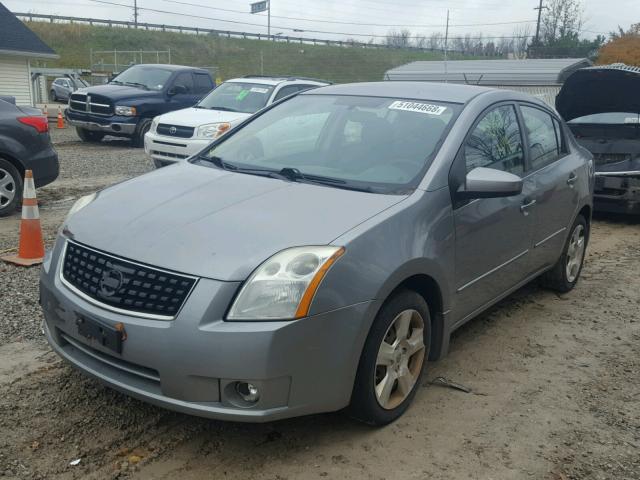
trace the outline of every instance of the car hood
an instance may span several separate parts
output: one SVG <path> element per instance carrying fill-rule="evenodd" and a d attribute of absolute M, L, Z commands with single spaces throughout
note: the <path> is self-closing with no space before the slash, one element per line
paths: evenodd
<path fill-rule="evenodd" d="M 76 241 L 121 257 L 179 272 L 226 281 L 242 281 L 262 262 L 279 251 L 293 246 L 326 245 L 356 225 L 403 200 L 406 196 L 375 194 L 293 182 L 225 171 L 184 162 L 160 169 L 103 190 L 94 201 L 71 217 L 65 225 L 65 233 Z"/>
<path fill-rule="evenodd" d="M 640 113 L 640 68 L 626 66 L 618 64 L 608 66 L 592 67 L 578 70 L 567 78 L 556 98 L 556 108 L 559 114 L 567 121 L 588 115 L 611 112 L 619 112 Z"/>
<path fill-rule="evenodd" d="M 159 123 L 164 123 L 174 125 L 192 127 L 197 127 L 205 124 L 225 122 L 236 124 L 250 116 L 250 114 L 237 112 L 230 112 L 190 107 L 160 115 L 157 119 Z"/>
<path fill-rule="evenodd" d="M 76 93 L 85 93 L 91 95 L 102 95 L 114 101 L 116 101 L 133 98 L 134 99 L 138 99 L 146 97 L 156 97 L 161 95 L 161 91 L 146 90 L 140 88 L 129 86 L 107 84 L 105 85 L 94 86 L 78 89 Z"/>

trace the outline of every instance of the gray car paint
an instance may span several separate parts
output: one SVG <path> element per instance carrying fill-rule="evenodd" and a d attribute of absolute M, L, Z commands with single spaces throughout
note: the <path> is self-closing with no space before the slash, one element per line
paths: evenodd
<path fill-rule="evenodd" d="M 473 200 L 462 206 L 453 205 L 449 179 L 451 167 L 471 126 L 485 109 L 500 102 L 530 102 L 553 114 L 544 104 L 524 94 L 475 87 L 414 82 L 389 82 L 322 87 L 310 94 L 365 95 L 460 102 L 466 104 L 416 190 L 403 196 L 374 194 L 281 181 L 188 164 L 162 169 L 102 191 L 94 202 L 70 219 L 42 271 L 41 293 L 49 340 L 55 350 L 78 368 L 127 393 L 168 408 L 208 417 L 249 421 L 261 421 L 340 409 L 348 404 L 362 347 L 380 306 L 397 287 L 409 284 L 426 294 L 434 318 L 431 360 L 445 355 L 451 331 L 552 266 L 560 256 L 569 228 L 580 211 L 590 215 L 593 187 L 593 170 L 589 155 L 568 138 L 570 153 L 542 170 L 525 175 L 522 193 L 511 197 Z M 60 283 L 59 270 L 66 237 L 122 257 L 202 277 L 174 322 L 141 319 L 108 311 L 73 294 Z M 309 317 L 291 322 L 230 322 L 223 319 L 243 280 L 263 261 L 285 247 L 325 244 L 345 246 L 347 252 L 330 268 L 313 300 Z M 111 324 L 124 322 L 129 337 L 120 359 L 158 371 L 162 383 L 149 385 L 80 351 L 60 337 L 62 332 L 75 342 L 86 343 L 74 329 L 73 320 L 78 312 Z M 229 403 L 225 390 L 232 379 L 253 381 L 268 393 L 254 408 L 240 408 Z M 538 246 L 539 237 L 557 228 L 566 228 Z M 566 183 L 566 176 L 574 172 L 578 178 L 571 186 Z M 538 202 L 525 209 L 520 208 L 533 198 Z M 92 344 L 102 354 L 114 355 Z"/>

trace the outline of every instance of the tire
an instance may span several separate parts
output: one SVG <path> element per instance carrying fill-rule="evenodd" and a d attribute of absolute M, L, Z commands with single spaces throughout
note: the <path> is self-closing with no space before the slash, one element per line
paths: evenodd
<path fill-rule="evenodd" d="M 132 138 L 131 141 L 133 147 L 140 148 L 144 147 L 144 136 L 149 130 L 151 126 L 151 119 L 144 119 L 140 121 Z"/>
<path fill-rule="evenodd" d="M 423 297 L 414 291 L 403 290 L 396 293 L 385 302 L 375 319 L 367 338 L 360 360 L 350 404 L 347 410 L 348 414 L 358 420 L 372 425 L 381 426 L 394 421 L 406 411 L 413 399 L 420 385 L 420 379 L 429 355 L 431 336 L 431 319 L 428 306 Z M 407 335 L 400 334 L 404 340 L 398 341 L 397 333 L 408 320 Z M 419 325 L 424 327 L 421 335 L 418 330 Z M 418 350 L 420 339 L 423 346 Z"/>
<path fill-rule="evenodd" d="M 8 216 L 15 212 L 21 201 L 23 186 L 23 181 L 22 176 L 15 166 L 7 160 L 0 158 L 0 217 Z"/>
<path fill-rule="evenodd" d="M 76 127 L 76 131 L 80 139 L 85 142 L 94 143 L 100 142 L 104 138 L 105 134 L 101 132 L 92 131 L 78 127 Z"/>
<path fill-rule="evenodd" d="M 55 101 L 53 102 L 58 102 L 58 98 L 55 90 L 51 90 L 50 94 L 51 100 Z"/>
<path fill-rule="evenodd" d="M 583 265 L 587 245 L 589 237 L 589 225 L 586 219 L 581 215 L 579 215 L 572 226 L 566 242 L 561 256 L 555 265 L 541 277 L 541 282 L 545 287 L 560 293 L 566 293 L 573 289 L 578 282 Z"/>

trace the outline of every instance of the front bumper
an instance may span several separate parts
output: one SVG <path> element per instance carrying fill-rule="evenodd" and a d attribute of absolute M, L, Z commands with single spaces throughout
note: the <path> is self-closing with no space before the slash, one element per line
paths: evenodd
<path fill-rule="evenodd" d="M 145 134 L 144 145 L 145 153 L 157 162 L 161 166 L 167 165 L 181 161 L 196 154 L 208 146 L 214 140 L 210 139 L 180 138 L 163 136 L 153 132 L 149 132 Z"/>
<path fill-rule="evenodd" d="M 67 121 L 70 125 L 91 131 L 95 131 L 113 135 L 125 136 L 129 136 L 133 135 L 137 126 L 138 117 L 106 116 L 93 115 L 81 112 L 72 111 L 68 107 L 65 111 L 65 116 Z"/>
<path fill-rule="evenodd" d="M 229 322 L 221 320 L 239 286 L 238 282 L 221 282 L 201 277 L 176 318 L 172 321 L 138 318 L 109 311 L 79 297 L 61 283 L 60 276 L 60 256 L 66 240 L 59 238 L 51 256 L 44 264 L 40 284 L 47 339 L 57 353 L 80 370 L 129 395 L 166 408 L 199 416 L 236 421 L 261 422 L 301 415 L 339 410 L 349 403 L 360 354 L 375 306 L 373 302 L 366 302 L 291 322 Z M 78 315 L 112 325 L 123 322 L 127 336 L 121 355 L 87 340 L 78 334 L 75 322 Z M 250 407 L 239 402 L 232 387 L 235 381 L 248 381 L 259 387 L 260 399 Z"/>
<path fill-rule="evenodd" d="M 594 194 L 594 210 L 600 212 L 640 215 L 640 172 L 596 172 L 596 182 Z"/>

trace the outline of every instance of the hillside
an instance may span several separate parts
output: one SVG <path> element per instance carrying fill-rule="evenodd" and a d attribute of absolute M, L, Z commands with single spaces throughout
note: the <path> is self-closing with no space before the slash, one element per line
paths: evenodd
<path fill-rule="evenodd" d="M 46 61 L 47 67 L 60 66 L 74 68 L 90 68 L 90 50 L 171 50 L 171 63 L 209 67 L 217 67 L 217 76 L 223 79 L 250 74 L 302 75 L 341 82 L 381 80 L 386 70 L 411 61 L 441 59 L 440 53 L 405 50 L 326 46 L 225 38 L 208 35 L 200 35 L 172 32 L 137 30 L 126 28 L 40 22 L 25 22 L 35 32 L 61 56 L 60 61 Z M 149 63 L 155 63 L 155 56 L 149 56 L 143 59 Z M 125 59 L 125 55 L 119 55 L 119 63 Z M 113 63 L 112 58 L 104 58 L 105 62 Z"/>

